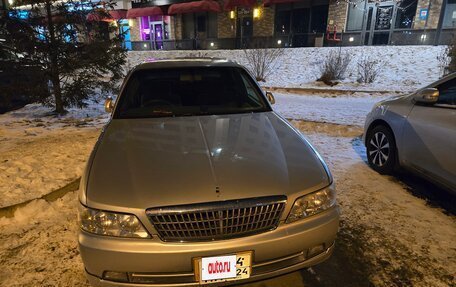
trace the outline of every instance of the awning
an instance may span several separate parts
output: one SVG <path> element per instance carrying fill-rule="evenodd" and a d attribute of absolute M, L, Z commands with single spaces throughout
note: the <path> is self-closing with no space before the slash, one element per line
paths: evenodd
<path fill-rule="evenodd" d="M 108 12 L 112 18 L 116 20 L 125 19 L 127 18 L 127 10 L 121 9 L 119 10 L 109 10 Z"/>
<path fill-rule="evenodd" d="M 225 0 L 224 9 L 227 10 L 232 10 L 236 7 L 241 7 L 250 8 L 256 5 L 257 1 L 255 0 Z"/>
<path fill-rule="evenodd" d="M 102 13 L 93 12 L 91 13 L 89 13 L 86 18 L 88 22 L 89 21 L 92 22 L 97 22 L 101 21 L 108 22 L 114 21 L 114 19 L 109 16 L 100 14 Z"/>
<path fill-rule="evenodd" d="M 100 13 L 95 12 L 89 13 L 86 18 L 89 21 L 102 21 L 109 22 L 122 19 L 126 19 L 127 14 L 127 10 L 109 10 L 107 15 L 103 15 L 104 13 L 98 12 Z"/>
<path fill-rule="evenodd" d="M 269 6 L 273 4 L 277 4 L 288 3 L 297 2 L 301 0 L 264 0 L 263 3 L 264 1 L 264 6 Z"/>
<path fill-rule="evenodd" d="M 148 16 L 163 15 L 163 12 L 161 8 L 156 6 L 152 6 L 154 7 L 149 7 L 137 8 L 129 9 L 127 13 L 127 18 L 135 18 L 139 17 Z"/>
<path fill-rule="evenodd" d="M 178 14 L 193 13 L 200 12 L 221 12 L 221 10 L 220 6 L 216 1 L 210 0 L 201 0 L 203 1 L 198 1 L 182 3 L 172 4 L 168 9 L 168 13 L 169 15 Z"/>

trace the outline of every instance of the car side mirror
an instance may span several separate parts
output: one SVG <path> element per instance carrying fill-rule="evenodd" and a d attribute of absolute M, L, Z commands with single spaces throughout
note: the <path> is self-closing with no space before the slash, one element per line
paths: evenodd
<path fill-rule="evenodd" d="M 271 104 L 275 104 L 275 99 L 272 93 L 273 92 L 266 91 L 266 96 L 268 100 L 270 103 Z"/>
<path fill-rule="evenodd" d="M 105 111 L 108 113 L 112 113 L 112 112 L 114 108 L 114 102 L 112 97 L 110 95 L 105 101 L 104 108 L 105 106 Z"/>
<path fill-rule="evenodd" d="M 413 97 L 414 100 L 419 103 L 429 104 L 433 104 L 437 102 L 439 97 L 439 91 L 435 88 L 426 88 L 416 93 Z"/>

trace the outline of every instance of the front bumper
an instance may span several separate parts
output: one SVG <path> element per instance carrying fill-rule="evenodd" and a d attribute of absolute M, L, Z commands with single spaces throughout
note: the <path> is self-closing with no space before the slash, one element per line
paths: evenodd
<path fill-rule="evenodd" d="M 283 274 L 317 264 L 329 258 L 333 250 L 335 238 L 339 227 L 339 209 L 335 207 L 314 216 L 291 224 L 280 224 L 276 230 L 252 236 L 228 240 L 210 242 L 184 243 L 165 243 L 158 240 L 113 238 L 94 235 L 81 231 L 79 237 L 79 247 L 89 281 L 93 286 L 198 286 L 199 282 L 195 280 L 192 262 L 192 258 L 236 253 L 242 251 L 253 251 L 253 263 L 251 276 L 248 280 L 226 282 L 226 285 L 263 279 Z M 129 283 L 121 283 L 103 279 L 106 271 L 128 272 Z M 312 252 L 318 246 L 322 248 L 319 253 Z"/>

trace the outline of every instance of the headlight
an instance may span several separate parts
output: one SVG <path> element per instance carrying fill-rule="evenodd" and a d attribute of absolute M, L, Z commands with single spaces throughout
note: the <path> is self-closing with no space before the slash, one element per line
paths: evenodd
<path fill-rule="evenodd" d="M 139 220 L 135 215 L 127 214 L 123 214 L 91 209 L 80 204 L 79 207 L 78 218 L 81 229 L 90 233 L 102 235 L 122 237 L 150 238 L 150 236 L 144 228 Z"/>
<path fill-rule="evenodd" d="M 290 223 L 307 217 L 321 212 L 335 205 L 336 203 L 336 194 L 333 185 L 313 193 L 303 196 L 299 198 L 295 201 L 286 221 L 286 223 Z"/>

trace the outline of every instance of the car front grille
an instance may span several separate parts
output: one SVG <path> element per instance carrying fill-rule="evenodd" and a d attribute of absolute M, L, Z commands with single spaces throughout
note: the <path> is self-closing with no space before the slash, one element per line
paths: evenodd
<path fill-rule="evenodd" d="M 266 197 L 208 203 L 155 208 L 148 209 L 146 213 L 163 241 L 176 241 L 180 242 L 191 241 L 204 241 L 228 239 L 233 238 L 256 234 L 274 229 L 278 226 L 280 218 L 285 207 L 286 201 L 286 196 L 274 196 L 270 197 Z"/>

